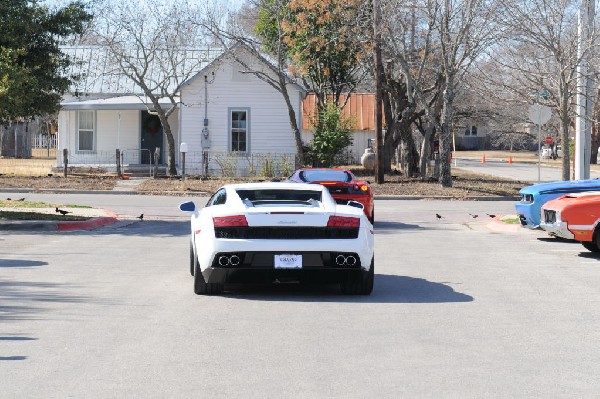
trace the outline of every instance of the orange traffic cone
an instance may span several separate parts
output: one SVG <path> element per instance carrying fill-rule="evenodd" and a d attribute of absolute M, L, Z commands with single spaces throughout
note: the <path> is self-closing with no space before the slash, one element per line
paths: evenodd
<path fill-rule="evenodd" d="M 485 164 L 486 163 L 486 159 L 485 152 L 482 157 L 482 163 Z"/>
<path fill-rule="evenodd" d="M 508 160 L 508 163 L 511 164 L 513 163 L 512 158 L 512 156 L 510 156 Z"/>

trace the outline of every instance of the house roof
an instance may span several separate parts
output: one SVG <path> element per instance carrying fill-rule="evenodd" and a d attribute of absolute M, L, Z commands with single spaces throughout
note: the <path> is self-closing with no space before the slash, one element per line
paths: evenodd
<path fill-rule="evenodd" d="M 234 52 L 242 50 L 246 50 L 251 55 L 266 65 L 272 67 L 274 64 L 273 60 L 269 59 L 267 55 L 257 55 L 252 51 L 248 45 L 242 42 L 238 42 L 224 51 L 223 51 L 210 61 L 203 68 L 193 75 L 185 82 L 182 84 L 182 88 L 188 85 L 196 79 L 207 74 L 213 67 L 224 60 Z M 301 92 L 306 92 L 306 90 L 300 85 L 296 83 L 288 76 L 286 76 L 287 81 Z M 245 72 L 252 73 L 251 71 L 243 71 Z M 235 55 L 233 59 L 236 59 Z"/>
<path fill-rule="evenodd" d="M 74 83 L 69 90 L 71 93 L 90 94 L 142 94 L 141 88 L 134 83 L 132 79 L 126 76 L 120 71 L 117 61 L 110 55 L 109 50 L 106 46 L 62 46 L 61 51 L 68 55 L 73 61 L 69 75 L 81 76 L 79 80 Z M 159 59 L 171 59 L 176 58 L 176 64 L 180 71 L 179 76 L 189 76 L 188 68 L 199 70 L 203 69 L 222 53 L 223 49 L 207 47 L 202 49 L 184 49 L 177 51 L 166 49 L 163 56 L 156 57 L 157 62 L 149 64 L 148 78 L 155 80 L 163 80 L 168 77 L 161 76 L 162 71 L 158 63 Z M 172 89 L 176 89 L 176 79 L 170 79 L 173 85 Z"/>
<path fill-rule="evenodd" d="M 74 61 L 70 70 L 70 75 L 79 75 L 80 79 L 73 84 L 69 91 L 77 97 L 62 100 L 61 107 L 65 110 L 100 109 L 106 110 L 147 109 L 146 104 L 151 104 L 144 96 L 140 87 L 130 78 L 126 76 L 121 72 L 117 63 L 110 55 L 108 47 L 102 46 L 79 46 L 71 47 L 65 46 L 60 49 Z M 163 54 L 164 59 L 177 58 L 176 64 L 181 71 L 179 77 L 192 76 L 177 87 L 181 80 L 162 75 L 159 65 L 149 65 L 148 77 L 155 80 L 169 80 L 173 91 L 179 86 L 180 90 L 192 81 L 205 74 L 214 66 L 225 59 L 233 52 L 247 47 L 243 44 L 238 44 L 226 50 L 220 48 L 188 49 L 177 51 L 170 49 Z M 259 60 L 267 65 L 271 62 L 265 58 L 258 55 Z M 161 104 L 170 105 L 170 100 L 161 100 Z M 302 88 L 290 81 L 299 91 L 304 92 Z M 156 59 L 162 58 L 158 55 Z"/>
<path fill-rule="evenodd" d="M 61 102 L 61 108 L 64 110 L 84 110 L 88 109 L 99 110 L 145 110 L 153 106 L 147 97 L 143 97 L 132 95 L 130 96 L 115 96 L 100 98 L 87 98 L 75 97 Z M 158 102 L 165 108 L 171 108 L 172 104 L 168 99 L 162 99 Z"/>

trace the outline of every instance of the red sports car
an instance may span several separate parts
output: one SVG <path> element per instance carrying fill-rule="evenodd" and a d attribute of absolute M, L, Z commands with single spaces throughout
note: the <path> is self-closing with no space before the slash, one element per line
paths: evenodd
<path fill-rule="evenodd" d="M 364 207 L 364 212 L 373 225 L 374 221 L 374 194 L 368 181 L 364 180 L 358 180 L 349 170 L 338 168 L 305 168 L 296 170 L 288 180 L 294 182 L 319 184 L 327 187 L 335 201 L 340 204 L 344 204 L 351 200 L 361 203 Z"/>

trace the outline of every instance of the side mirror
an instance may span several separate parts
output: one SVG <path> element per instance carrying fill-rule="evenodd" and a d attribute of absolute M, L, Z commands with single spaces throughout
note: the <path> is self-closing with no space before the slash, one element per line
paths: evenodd
<path fill-rule="evenodd" d="M 189 202 L 182 203 L 179 205 L 179 209 L 182 211 L 187 212 L 191 212 L 195 211 L 196 207 L 193 201 L 189 201 Z"/>

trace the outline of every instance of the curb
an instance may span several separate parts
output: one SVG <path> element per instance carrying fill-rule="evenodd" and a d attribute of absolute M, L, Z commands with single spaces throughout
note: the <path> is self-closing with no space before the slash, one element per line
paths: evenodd
<path fill-rule="evenodd" d="M 0 222 L 0 231 L 65 231 L 88 230 L 112 224 L 118 221 L 118 216 L 114 212 L 104 209 L 100 209 L 105 212 L 108 216 L 94 218 L 84 221 L 70 221 L 66 222 L 54 221 L 6 221 Z"/>
<path fill-rule="evenodd" d="M 111 211 L 104 209 L 100 209 L 109 215 L 105 217 L 99 217 L 84 221 L 57 222 L 56 226 L 56 230 L 61 231 L 66 231 L 83 230 L 92 229 L 112 224 L 118 221 L 117 214 Z"/>
<path fill-rule="evenodd" d="M 511 224 L 500 221 L 501 217 L 497 215 L 496 217 L 486 224 L 486 225 L 490 230 L 502 232 L 517 232 L 522 230 L 524 228 L 519 224 Z"/>

